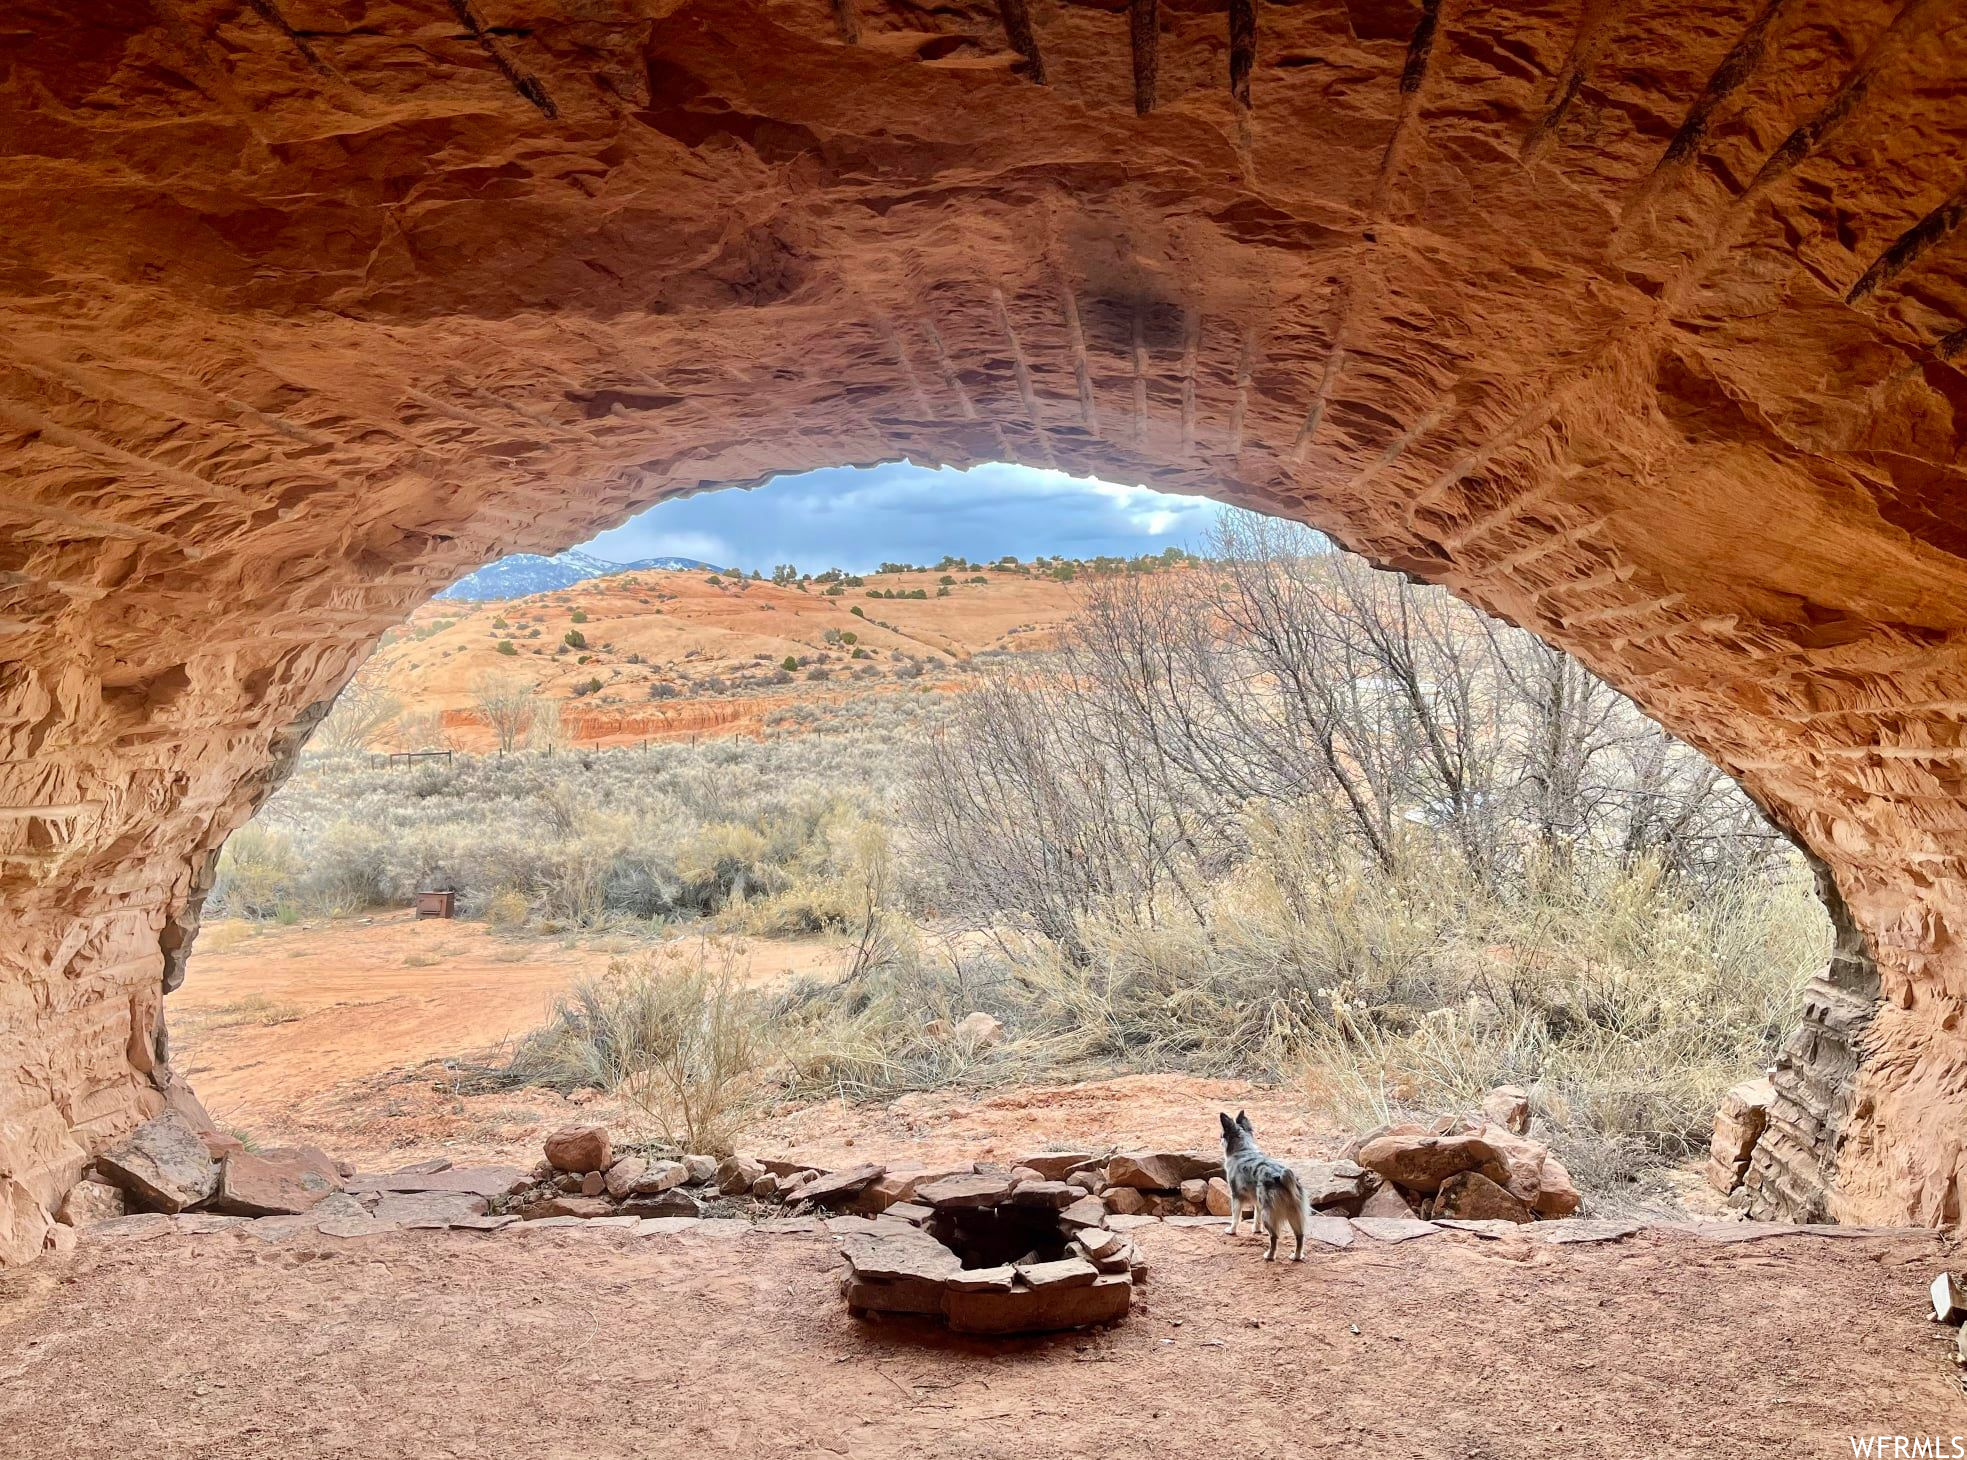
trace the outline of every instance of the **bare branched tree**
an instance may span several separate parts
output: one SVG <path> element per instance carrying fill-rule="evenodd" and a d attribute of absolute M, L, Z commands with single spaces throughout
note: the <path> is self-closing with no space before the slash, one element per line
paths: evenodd
<path fill-rule="evenodd" d="M 332 750 L 363 750 L 373 745 L 402 713 L 403 702 L 390 691 L 386 677 L 371 659 L 344 688 L 316 732 L 318 743 Z"/>
<path fill-rule="evenodd" d="M 532 682 L 516 676 L 486 672 L 479 675 L 473 683 L 473 703 L 494 731 L 501 754 L 514 750 L 533 722 L 539 700 L 538 689 Z"/>
<path fill-rule="evenodd" d="M 1371 567 L 1297 524 L 1229 512 L 1205 561 L 1175 574 L 1100 576 L 1084 588 L 1082 612 L 1049 670 L 1000 677 L 964 700 L 926 753 L 913 805 L 954 911 L 1028 927 L 1071 949 L 1081 920 L 1096 908 L 1148 923 L 1169 907 L 1202 914 L 1218 875 L 1246 855 L 1250 819 L 1293 816 L 1334 865 L 1358 855 L 1390 871 L 1405 858 L 1451 851 L 1485 887 L 1501 888 L 1531 873 L 1561 875 L 1577 856 L 1656 857 L 1676 871 L 1701 875 L 1781 850 L 1735 784 L 1567 655 L 1432 588 Z"/>

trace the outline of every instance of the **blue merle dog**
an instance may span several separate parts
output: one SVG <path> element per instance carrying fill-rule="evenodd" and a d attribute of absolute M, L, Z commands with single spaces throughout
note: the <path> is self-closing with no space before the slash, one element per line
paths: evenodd
<path fill-rule="evenodd" d="M 1230 1192 L 1231 1216 L 1230 1236 L 1238 1236 L 1246 1202 L 1252 1207 L 1255 1232 L 1270 1235 L 1266 1261 L 1275 1260 L 1282 1225 L 1289 1224 L 1295 1236 L 1294 1261 L 1303 1261 L 1309 1216 L 1307 1196 L 1297 1174 L 1282 1162 L 1266 1155 L 1257 1145 L 1248 1115 L 1241 1112 L 1233 1119 L 1226 1113 L 1220 1114 L 1226 1179 Z"/>

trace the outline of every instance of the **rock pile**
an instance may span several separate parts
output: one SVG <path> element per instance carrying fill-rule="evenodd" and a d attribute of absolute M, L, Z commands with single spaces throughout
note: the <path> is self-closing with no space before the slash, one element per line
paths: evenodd
<path fill-rule="evenodd" d="M 1356 1139 L 1346 1152 L 1367 1174 L 1364 1201 L 1349 1214 L 1375 1218 L 1526 1222 L 1574 1216 L 1582 1200 L 1568 1172 L 1543 1143 L 1529 1138 L 1529 1098 L 1519 1087 L 1504 1086 L 1484 1097 L 1482 1116 L 1442 1118 L 1429 1126 L 1409 1122 L 1385 1126 Z"/>
<path fill-rule="evenodd" d="M 316 1147 L 299 1147 L 249 1151 L 237 1138 L 195 1125 L 178 1109 L 167 1108 L 120 1143 L 99 1155 L 80 1183 L 69 1191 L 56 1216 L 67 1229 L 79 1228 L 133 1213 L 209 1212 L 243 1218 L 306 1213 L 340 1190 L 345 1171 Z"/>
<path fill-rule="evenodd" d="M 1727 1196 L 1742 1188 L 1749 1176 L 1753 1150 L 1767 1127 L 1775 1092 L 1771 1079 L 1765 1077 L 1742 1082 L 1725 1094 L 1716 1115 L 1705 1178 L 1711 1188 Z"/>

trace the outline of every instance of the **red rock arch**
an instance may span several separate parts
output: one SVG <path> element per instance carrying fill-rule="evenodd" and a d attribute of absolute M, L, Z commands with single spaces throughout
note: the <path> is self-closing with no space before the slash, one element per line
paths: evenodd
<path fill-rule="evenodd" d="M 534 0 L 178 0 L 79 7 L 29 0 L 0 37 L 0 461 L 0 1259 L 34 1251 L 46 1208 L 93 1148 L 160 1099 L 159 1021 L 216 847 L 248 815 L 375 636 L 449 579 L 501 552 L 557 549 L 665 495 L 818 465 L 895 460 L 1051 464 L 1291 512 L 1566 645 L 1731 770 L 1824 861 L 1850 908 L 1846 955 L 1814 995 L 1762 1167 L 1771 1209 L 1940 1222 L 1958 1217 L 1967 963 L 1955 940 L 1967 846 L 1967 518 L 1967 212 L 1964 12 L 1946 0 L 1470 5 L 1457 0 L 1348 0 L 1335 6 L 1015 0 L 921 8 L 896 0 L 623 0 L 574 6 Z"/>

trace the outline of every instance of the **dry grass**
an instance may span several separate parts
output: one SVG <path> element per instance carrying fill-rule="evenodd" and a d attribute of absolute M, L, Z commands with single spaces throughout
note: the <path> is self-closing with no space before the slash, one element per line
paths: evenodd
<path fill-rule="evenodd" d="M 729 949 L 705 939 L 690 949 L 671 948 L 612 962 L 605 976 L 580 981 L 556 1003 L 547 1025 L 522 1041 L 507 1070 L 512 1082 L 570 1088 L 589 1086 L 608 1091 L 648 1113 L 673 1148 L 726 1155 L 759 1113 L 765 1095 L 770 1033 L 763 998 L 739 985 L 736 960 Z"/>
<path fill-rule="evenodd" d="M 249 1025 L 270 1026 L 293 1022 L 304 1017 L 307 1011 L 300 1006 L 282 1002 L 260 994 L 206 1008 L 193 1008 L 174 1016 L 173 1026 L 181 1030 L 217 1029 Z"/>

